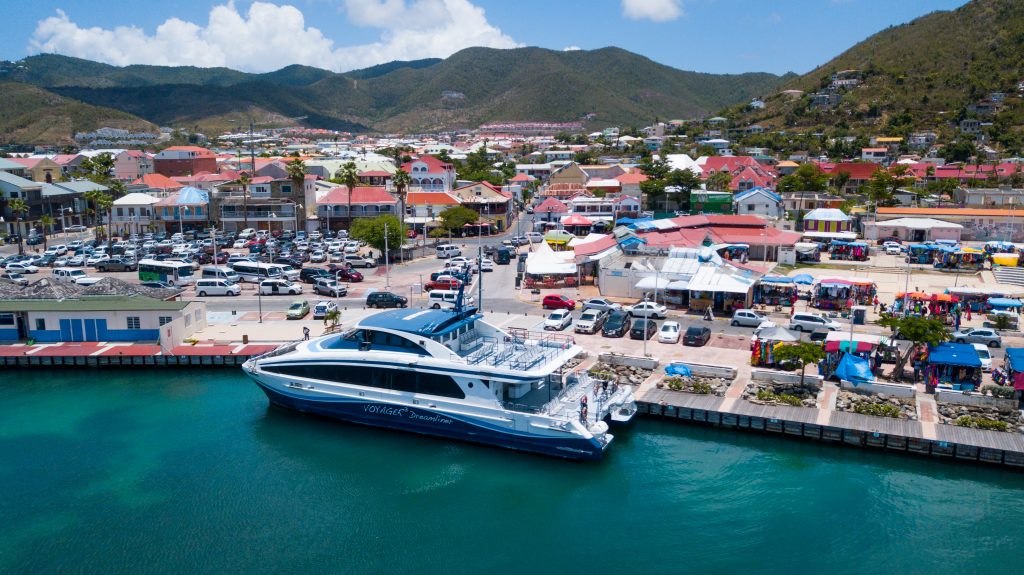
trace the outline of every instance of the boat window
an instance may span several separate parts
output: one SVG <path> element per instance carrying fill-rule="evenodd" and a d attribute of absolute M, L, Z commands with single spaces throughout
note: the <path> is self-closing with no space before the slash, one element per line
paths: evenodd
<path fill-rule="evenodd" d="M 268 365 L 263 367 L 264 371 L 295 377 L 361 386 L 409 392 L 461 399 L 465 397 L 464 391 L 450 376 L 439 374 L 415 372 L 402 370 L 350 365 Z"/>

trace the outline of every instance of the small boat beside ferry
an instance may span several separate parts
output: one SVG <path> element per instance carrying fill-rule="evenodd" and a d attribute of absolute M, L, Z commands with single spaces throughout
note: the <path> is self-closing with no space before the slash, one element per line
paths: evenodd
<path fill-rule="evenodd" d="M 242 369 L 266 393 L 272 405 L 353 422 L 573 459 L 599 460 L 613 441 L 608 424 L 630 422 L 637 410 L 631 386 L 596 380 L 583 371 L 566 369 L 565 364 L 584 351 L 568 335 L 512 329 L 504 330 L 485 322 L 476 309 L 457 306 L 453 309 L 397 309 L 372 314 L 344 332 L 289 344 L 246 362 Z"/>

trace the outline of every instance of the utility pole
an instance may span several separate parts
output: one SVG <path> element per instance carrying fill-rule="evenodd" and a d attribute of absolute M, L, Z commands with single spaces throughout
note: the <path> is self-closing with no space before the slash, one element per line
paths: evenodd
<path fill-rule="evenodd" d="M 386 279 L 385 286 L 386 289 L 390 289 L 390 277 L 388 263 L 389 262 L 388 255 L 388 226 L 385 220 L 384 227 L 384 242 L 385 246 L 384 250 L 385 266 Z"/>

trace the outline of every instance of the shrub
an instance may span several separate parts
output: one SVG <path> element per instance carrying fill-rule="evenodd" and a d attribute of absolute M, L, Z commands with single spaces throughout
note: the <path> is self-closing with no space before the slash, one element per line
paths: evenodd
<path fill-rule="evenodd" d="M 996 397 L 1013 399 L 1014 394 L 1014 388 L 1010 386 L 987 385 L 982 387 L 982 393 Z"/>
<path fill-rule="evenodd" d="M 691 384 L 691 392 L 698 394 L 711 394 L 711 387 L 709 384 L 702 382 L 695 382 Z"/>
<path fill-rule="evenodd" d="M 980 417 L 976 417 L 968 415 L 962 415 L 952 422 L 957 426 L 968 427 L 987 430 L 1007 431 L 1009 426 L 1006 422 Z"/>
<path fill-rule="evenodd" d="M 793 406 L 802 406 L 802 400 L 795 396 L 787 394 L 778 394 L 765 390 L 759 390 L 757 393 L 757 399 L 764 401 L 773 401 Z"/>
<path fill-rule="evenodd" d="M 854 412 L 862 414 L 872 415 L 886 417 L 898 418 L 901 414 L 901 409 L 896 405 L 888 403 L 879 403 L 858 402 L 854 404 Z"/>

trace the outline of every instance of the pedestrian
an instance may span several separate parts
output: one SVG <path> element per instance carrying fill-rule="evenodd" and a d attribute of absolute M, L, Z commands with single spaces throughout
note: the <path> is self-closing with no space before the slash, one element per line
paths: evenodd
<path fill-rule="evenodd" d="M 310 331 L 308 326 L 304 326 L 303 329 L 303 339 L 305 340 L 309 340 L 310 338 Z"/>
<path fill-rule="evenodd" d="M 967 321 L 971 321 L 971 307 L 968 303 L 965 307 L 966 309 L 966 317 Z"/>
<path fill-rule="evenodd" d="M 873 301 L 874 308 L 874 312 L 878 312 L 879 303 L 879 299 L 877 295 L 875 295 Z"/>

